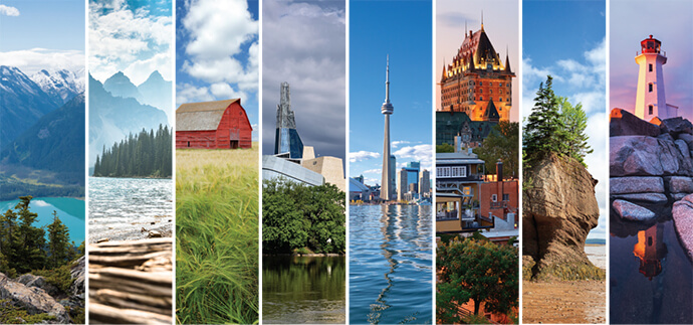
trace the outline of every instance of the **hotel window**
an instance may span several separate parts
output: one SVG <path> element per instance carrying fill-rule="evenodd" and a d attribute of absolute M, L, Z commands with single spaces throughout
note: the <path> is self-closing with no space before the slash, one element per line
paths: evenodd
<path fill-rule="evenodd" d="M 491 198 L 492 202 L 497 202 L 497 194 L 492 194 Z"/>
<path fill-rule="evenodd" d="M 480 81 L 479 84 L 481 86 L 483 86 L 483 81 Z"/>
<path fill-rule="evenodd" d="M 649 85 L 649 92 L 652 92 L 653 90 L 653 85 L 651 82 Z"/>
<path fill-rule="evenodd" d="M 650 115 L 653 114 L 653 105 L 649 105 L 648 107 L 649 109 L 649 113 Z"/>
<path fill-rule="evenodd" d="M 449 178 L 450 176 L 450 167 L 437 167 L 437 169 L 436 176 L 440 178 Z"/>
<path fill-rule="evenodd" d="M 505 193 L 507 194 L 503 194 L 503 201 L 509 201 L 509 194 Z"/>
<path fill-rule="evenodd" d="M 483 101 L 483 96 L 480 96 L 480 101 Z"/>
<path fill-rule="evenodd" d="M 653 65 L 651 64 L 649 64 L 649 72 L 652 72 L 653 70 Z"/>
<path fill-rule="evenodd" d="M 483 93 L 483 89 L 481 89 L 480 88 L 479 93 Z"/>

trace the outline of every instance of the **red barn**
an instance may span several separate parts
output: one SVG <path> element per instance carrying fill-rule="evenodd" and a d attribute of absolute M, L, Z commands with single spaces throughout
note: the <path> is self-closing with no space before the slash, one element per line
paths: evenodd
<path fill-rule="evenodd" d="M 196 148 L 221 149 L 252 148 L 252 128 L 239 98 L 227 100 L 182 104 L 176 111 L 176 148 Z"/>

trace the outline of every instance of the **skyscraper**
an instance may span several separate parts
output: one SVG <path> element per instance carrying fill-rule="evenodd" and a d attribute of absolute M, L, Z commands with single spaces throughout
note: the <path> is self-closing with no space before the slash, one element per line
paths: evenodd
<path fill-rule="evenodd" d="M 301 159 L 303 154 L 303 144 L 296 128 L 294 113 L 291 109 L 289 84 L 286 82 L 281 83 L 280 96 L 280 103 L 277 107 L 276 129 L 274 154 L 289 154 L 289 158 L 294 159 Z"/>
<path fill-rule="evenodd" d="M 389 118 L 392 113 L 393 115 L 393 106 L 390 102 L 389 95 L 389 57 L 388 55 L 386 70 L 386 97 L 381 109 L 381 113 L 385 115 L 384 138 L 383 160 L 380 197 L 384 200 L 389 200 L 392 198 L 393 190 L 390 177 L 391 173 L 390 158 L 391 154 L 390 145 L 390 133 Z"/>

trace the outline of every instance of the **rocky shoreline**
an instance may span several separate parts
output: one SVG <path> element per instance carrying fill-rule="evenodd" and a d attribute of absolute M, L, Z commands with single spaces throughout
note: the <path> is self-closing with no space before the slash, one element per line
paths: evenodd
<path fill-rule="evenodd" d="M 673 219 L 677 234 L 689 260 L 693 261 L 693 123 L 681 117 L 660 120 L 655 118 L 650 122 L 644 121 L 624 110 L 616 108 L 611 111 L 610 134 L 610 187 L 612 219 L 616 218 L 625 224 L 634 223 L 644 227 L 651 226 L 660 221 Z"/>

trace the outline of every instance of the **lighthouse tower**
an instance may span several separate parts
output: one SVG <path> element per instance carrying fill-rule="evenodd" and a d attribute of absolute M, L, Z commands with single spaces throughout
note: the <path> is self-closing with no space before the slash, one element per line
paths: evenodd
<path fill-rule="evenodd" d="M 646 121 L 650 121 L 656 117 L 662 120 L 678 116 L 678 107 L 666 104 L 664 81 L 662 67 L 667 61 L 666 53 L 661 51 L 661 42 L 649 34 L 649 38 L 645 39 L 641 42 L 641 52 L 634 58 L 639 67 L 639 71 L 636 101 L 634 113 L 636 116 Z"/>

